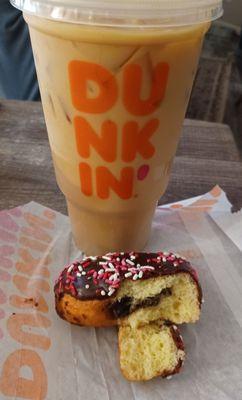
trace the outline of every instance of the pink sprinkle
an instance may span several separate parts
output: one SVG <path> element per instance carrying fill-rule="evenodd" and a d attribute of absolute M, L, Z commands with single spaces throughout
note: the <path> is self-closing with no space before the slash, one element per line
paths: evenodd
<path fill-rule="evenodd" d="M 114 284 L 113 282 L 112 287 L 112 288 L 116 288 L 115 289 L 119 287 L 119 283 Z"/>
<path fill-rule="evenodd" d="M 114 281 L 113 280 L 112 286 L 115 286 L 120 283 L 120 280 L 118 279 Z"/>
<path fill-rule="evenodd" d="M 96 270 L 93 274 L 93 278 L 96 279 L 98 275 L 98 274 Z"/>
<path fill-rule="evenodd" d="M 109 275 L 108 272 L 105 272 L 103 276 L 103 279 L 106 280 L 107 279 Z"/>

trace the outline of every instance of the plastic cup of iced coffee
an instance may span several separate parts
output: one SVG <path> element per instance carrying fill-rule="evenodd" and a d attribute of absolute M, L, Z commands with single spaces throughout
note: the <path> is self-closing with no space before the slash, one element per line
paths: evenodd
<path fill-rule="evenodd" d="M 22 0 L 11 0 L 12 4 L 22 10 L 29 27 L 50 146 L 58 184 L 66 199 L 73 235 L 77 246 L 87 254 L 103 254 L 109 251 L 142 250 L 149 239 L 151 224 L 157 202 L 166 189 L 196 71 L 203 39 L 212 21 L 222 15 L 222 0 Z"/>

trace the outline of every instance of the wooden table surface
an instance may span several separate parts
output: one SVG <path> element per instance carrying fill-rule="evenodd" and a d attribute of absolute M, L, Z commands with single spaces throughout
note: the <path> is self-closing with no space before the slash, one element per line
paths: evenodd
<path fill-rule="evenodd" d="M 10 208 L 33 200 L 66 214 L 65 200 L 56 184 L 41 103 L 0 100 L 0 209 Z M 159 203 L 164 203 L 176 201 L 208 192 L 216 183 L 220 185 L 226 192 L 235 209 L 242 207 L 242 164 L 229 127 L 225 125 L 190 120 L 186 120 L 184 124 L 183 133 L 175 160 L 169 185 L 167 191 Z"/>

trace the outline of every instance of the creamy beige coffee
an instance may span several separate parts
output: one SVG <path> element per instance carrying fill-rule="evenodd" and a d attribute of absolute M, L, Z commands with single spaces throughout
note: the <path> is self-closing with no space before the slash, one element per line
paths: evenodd
<path fill-rule="evenodd" d="M 49 20 L 29 15 L 25 15 L 30 31 L 45 117 L 58 184 L 66 198 L 75 241 L 79 248 L 90 254 L 99 254 L 115 250 L 141 250 L 145 245 L 149 236 L 152 218 L 158 200 L 166 188 L 197 66 L 200 51 L 204 35 L 208 28 L 208 23 L 178 28 L 151 29 L 147 31 L 117 28 L 91 27 Z"/>

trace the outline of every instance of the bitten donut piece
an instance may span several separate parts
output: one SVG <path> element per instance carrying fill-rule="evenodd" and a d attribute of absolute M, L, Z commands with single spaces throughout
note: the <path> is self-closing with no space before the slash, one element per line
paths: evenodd
<path fill-rule="evenodd" d="M 61 273 L 55 285 L 56 310 L 62 318 L 72 323 L 87 326 L 108 326 L 117 324 L 130 325 L 135 328 L 160 319 L 168 320 L 174 323 L 194 322 L 199 319 L 202 294 L 196 272 L 185 259 L 175 254 L 163 252 L 155 253 L 133 253 L 114 253 L 98 257 L 89 257 L 68 266 Z"/>
<path fill-rule="evenodd" d="M 166 377 L 175 374 L 179 372 L 185 358 L 184 346 L 182 338 L 176 326 L 172 325 L 169 326 L 165 324 L 152 323 L 135 329 L 129 326 L 123 326 L 119 328 L 119 333 L 118 337 L 120 357 L 120 364 L 121 370 L 126 379 L 133 381 L 146 381 L 158 376 Z"/>

